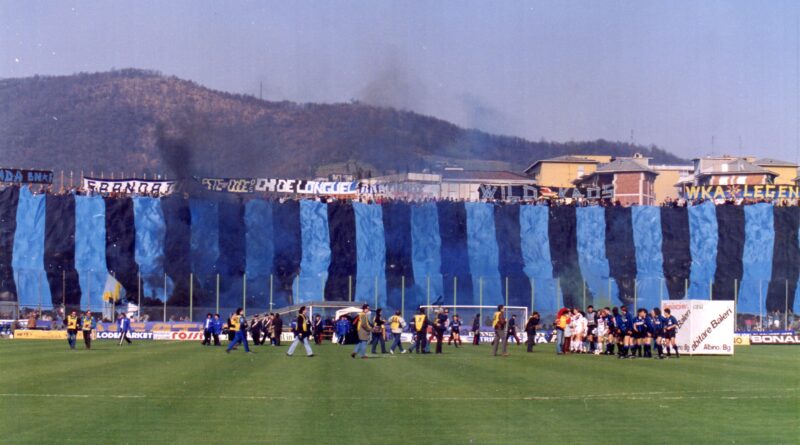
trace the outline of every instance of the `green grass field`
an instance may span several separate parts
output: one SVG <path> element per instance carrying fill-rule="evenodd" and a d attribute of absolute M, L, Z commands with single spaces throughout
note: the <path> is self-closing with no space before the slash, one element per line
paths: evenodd
<path fill-rule="evenodd" d="M 800 349 L 790 346 L 738 347 L 734 357 L 683 357 L 679 360 L 620 360 L 608 357 L 582 356 L 555 357 L 549 344 L 528 355 L 522 346 L 510 346 L 511 357 L 491 358 L 489 345 L 446 348 L 444 356 L 386 355 L 370 360 L 350 359 L 351 348 L 327 344 L 315 348 L 315 358 L 285 356 L 286 347 L 256 347 L 254 355 L 235 350 L 227 356 L 221 348 L 203 348 L 198 343 L 142 342 L 123 348 L 110 341 L 96 341 L 94 349 L 69 351 L 65 341 L 0 341 L 0 442 L 10 444 L 43 443 L 187 444 L 298 443 L 515 444 L 627 444 L 800 443 Z"/>

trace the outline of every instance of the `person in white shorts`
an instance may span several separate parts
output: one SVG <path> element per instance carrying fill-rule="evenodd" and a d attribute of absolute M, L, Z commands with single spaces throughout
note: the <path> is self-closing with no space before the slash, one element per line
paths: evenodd
<path fill-rule="evenodd" d="M 594 352 L 595 355 L 600 355 L 601 351 L 605 352 L 606 346 L 606 339 L 609 333 L 609 329 L 607 321 L 608 311 L 604 308 L 599 311 L 597 318 L 597 330 L 596 337 L 597 345 Z"/>

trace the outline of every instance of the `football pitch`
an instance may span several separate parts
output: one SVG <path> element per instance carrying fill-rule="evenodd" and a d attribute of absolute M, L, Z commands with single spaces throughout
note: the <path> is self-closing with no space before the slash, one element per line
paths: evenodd
<path fill-rule="evenodd" d="M 351 359 L 352 346 L 314 345 L 315 357 L 306 359 L 301 347 L 293 358 L 285 355 L 287 347 L 254 346 L 255 354 L 246 354 L 240 349 L 226 355 L 221 347 L 203 347 L 193 342 L 141 342 L 119 348 L 114 341 L 96 341 L 92 350 L 69 350 L 65 341 L 0 341 L 0 442 L 9 444 L 46 443 L 184 444 L 253 443 L 364 444 L 368 443 L 441 444 L 624 444 L 628 443 L 733 444 L 800 443 L 800 350 L 790 346 L 737 347 L 734 357 L 684 357 L 668 360 L 637 359 L 630 360 L 582 355 L 555 357 L 552 345 L 538 345 L 535 353 L 525 354 L 525 346 L 509 346 L 510 357 L 490 357 L 490 345 L 446 347 L 444 355 L 382 355 L 367 360 Z"/>

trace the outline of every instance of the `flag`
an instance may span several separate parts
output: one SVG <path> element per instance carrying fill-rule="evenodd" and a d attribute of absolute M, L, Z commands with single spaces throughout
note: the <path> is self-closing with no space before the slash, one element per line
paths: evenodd
<path fill-rule="evenodd" d="M 104 288 L 102 297 L 104 301 L 111 302 L 119 302 L 122 292 L 122 287 L 120 283 L 110 274 L 108 274 Z"/>

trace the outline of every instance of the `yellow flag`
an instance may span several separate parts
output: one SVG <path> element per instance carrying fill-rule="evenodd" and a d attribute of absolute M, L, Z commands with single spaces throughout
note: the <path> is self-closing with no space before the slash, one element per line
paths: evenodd
<path fill-rule="evenodd" d="M 102 297 L 104 301 L 111 302 L 117 302 L 120 300 L 121 288 L 121 284 L 110 274 L 108 274 L 103 293 Z"/>

